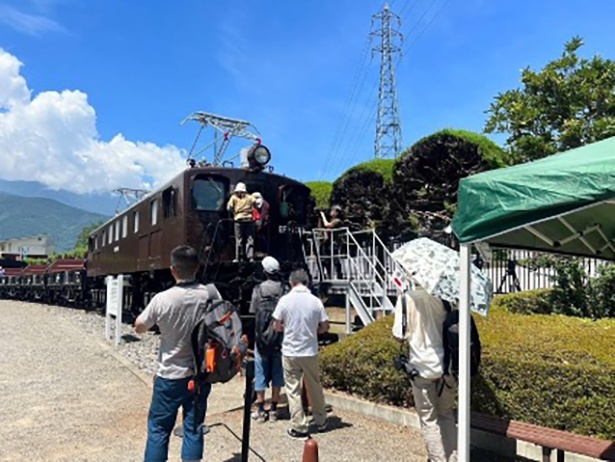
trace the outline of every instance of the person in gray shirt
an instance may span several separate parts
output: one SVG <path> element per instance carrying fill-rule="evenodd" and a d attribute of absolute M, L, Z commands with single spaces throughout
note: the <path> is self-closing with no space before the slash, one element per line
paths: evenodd
<path fill-rule="evenodd" d="M 167 461 L 169 438 L 174 426 L 179 408 L 183 408 L 183 438 L 181 455 L 183 461 L 200 461 L 203 456 L 203 427 L 208 397 L 211 387 L 210 383 L 202 386 L 198 406 L 195 406 L 195 391 L 188 388 L 192 379 L 194 362 L 191 341 L 191 335 L 200 314 L 211 300 L 221 298 L 219 293 L 213 285 L 206 286 L 197 282 L 195 278 L 199 265 L 198 254 L 194 248 L 187 246 L 178 246 L 171 253 L 171 272 L 176 282 L 175 286 L 156 295 L 137 319 L 135 323 L 135 331 L 140 335 L 155 325 L 159 326 L 161 337 L 156 376 L 154 382 L 153 395 L 148 417 L 148 435 L 145 453 L 145 462 Z"/>

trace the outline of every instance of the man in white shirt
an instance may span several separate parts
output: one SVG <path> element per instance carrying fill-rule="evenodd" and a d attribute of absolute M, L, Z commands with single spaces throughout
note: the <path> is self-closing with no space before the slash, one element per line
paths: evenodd
<path fill-rule="evenodd" d="M 144 333 L 154 325 L 158 325 L 161 335 L 157 372 L 154 383 L 153 395 L 148 417 L 148 436 L 145 453 L 145 462 L 167 461 L 169 438 L 174 426 L 179 408 L 183 408 L 183 438 L 181 456 L 184 462 L 192 462 L 201 461 L 203 454 L 203 423 L 205 416 L 208 396 L 211 388 L 210 384 L 204 384 L 198 397 L 198 406 L 195 406 L 195 392 L 189 385 L 194 373 L 193 368 L 194 364 L 191 337 L 192 332 L 200 315 L 210 300 L 222 298 L 213 285 L 205 286 L 194 280 L 200 262 L 196 250 L 188 246 L 179 246 L 171 252 L 171 272 L 176 282 L 175 286 L 156 295 L 136 320 L 135 329 L 138 334 Z"/>
<path fill-rule="evenodd" d="M 307 273 L 300 269 L 293 272 L 290 277 L 290 283 L 292 290 L 281 298 L 273 315 L 275 322 L 276 329 L 284 332 L 282 347 L 285 388 L 288 399 L 291 418 L 291 426 L 288 430 L 288 434 L 291 438 L 300 439 L 306 439 L 309 434 L 309 424 L 301 403 L 302 378 L 305 381 L 313 411 L 314 422 L 319 432 L 326 431 L 327 425 L 324 395 L 319 376 L 318 347 L 318 334 L 327 332 L 329 328 L 328 318 L 322 302 L 310 292 L 307 286 L 309 281 Z"/>
<path fill-rule="evenodd" d="M 417 413 L 421 423 L 421 428 L 429 456 L 429 462 L 457 462 L 457 446 L 455 417 L 453 410 L 457 385 L 457 381 L 454 377 L 444 375 L 443 325 L 446 317 L 446 312 L 442 300 L 431 295 L 421 288 L 401 295 L 397 301 L 393 331 L 393 335 L 400 341 L 409 340 L 409 368 L 411 372 L 413 394 Z M 402 323 L 404 298 L 406 302 L 407 332 L 403 332 Z"/>

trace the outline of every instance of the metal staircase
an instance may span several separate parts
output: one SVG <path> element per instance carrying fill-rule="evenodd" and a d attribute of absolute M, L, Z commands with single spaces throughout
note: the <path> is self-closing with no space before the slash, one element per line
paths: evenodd
<path fill-rule="evenodd" d="M 339 229 L 314 229 L 305 249 L 307 263 L 315 283 L 327 288 L 328 295 L 343 295 L 345 299 L 347 334 L 352 331 L 351 311 L 353 307 L 365 327 L 376 318 L 394 311 L 397 290 L 392 280 L 393 273 L 402 269 L 377 234 L 373 230 L 352 232 L 347 228 Z"/>

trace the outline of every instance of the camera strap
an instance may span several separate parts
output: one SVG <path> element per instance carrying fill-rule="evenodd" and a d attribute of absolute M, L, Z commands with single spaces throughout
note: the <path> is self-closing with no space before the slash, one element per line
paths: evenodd
<path fill-rule="evenodd" d="M 402 339 L 405 340 L 407 332 L 407 293 L 403 292 L 405 293 L 402 293 Z"/>

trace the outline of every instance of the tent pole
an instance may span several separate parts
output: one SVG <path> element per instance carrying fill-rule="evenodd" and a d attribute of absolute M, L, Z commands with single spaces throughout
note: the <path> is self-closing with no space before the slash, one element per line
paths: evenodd
<path fill-rule="evenodd" d="M 460 247 L 460 287 L 459 310 L 460 347 L 459 368 L 459 389 L 458 412 L 458 462 L 470 462 L 470 357 L 469 353 L 470 347 L 470 297 L 471 275 L 471 244 L 462 244 Z"/>

